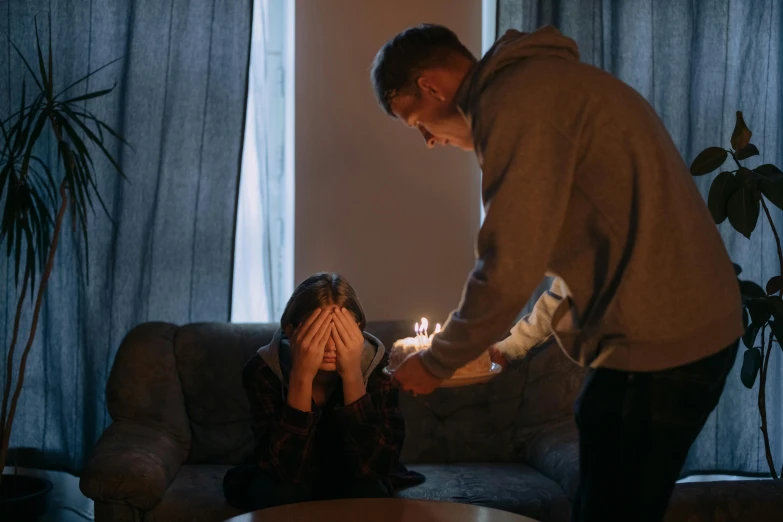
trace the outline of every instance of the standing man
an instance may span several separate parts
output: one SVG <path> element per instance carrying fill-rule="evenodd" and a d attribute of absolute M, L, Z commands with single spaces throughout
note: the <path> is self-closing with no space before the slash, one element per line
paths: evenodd
<path fill-rule="evenodd" d="M 477 262 L 466 284 L 462 301 L 428 351 L 409 357 L 394 374 L 405 389 L 428 394 L 445 378 L 502 338 L 544 275 L 557 276 L 556 308 L 546 315 L 547 329 L 571 359 L 591 368 L 575 408 L 580 444 L 580 484 L 573 507 L 573 521 L 661 521 L 688 451 L 719 398 L 736 355 L 737 341 L 743 332 L 739 291 L 733 268 L 719 234 L 679 152 L 652 107 L 634 89 L 597 68 L 580 63 L 576 43 L 549 26 L 530 34 L 508 31 L 478 63 L 451 30 L 441 26 L 423 25 L 405 30 L 384 45 L 376 57 L 370 74 L 379 104 L 389 114 L 422 134 L 428 147 L 451 145 L 476 153 L 483 172 L 482 188 L 486 217 L 478 236 Z"/>

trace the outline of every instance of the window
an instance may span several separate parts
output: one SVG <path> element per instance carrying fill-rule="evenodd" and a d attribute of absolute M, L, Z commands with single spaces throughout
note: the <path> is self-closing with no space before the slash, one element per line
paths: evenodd
<path fill-rule="evenodd" d="M 231 322 L 273 322 L 278 320 L 293 289 L 294 211 L 293 111 L 294 57 L 294 0 L 254 0 L 247 107 L 237 214 Z"/>

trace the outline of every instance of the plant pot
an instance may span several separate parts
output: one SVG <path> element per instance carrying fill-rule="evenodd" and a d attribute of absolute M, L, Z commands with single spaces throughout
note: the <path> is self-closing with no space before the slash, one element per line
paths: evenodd
<path fill-rule="evenodd" d="M 51 482 L 43 478 L 28 476 L 4 474 L 0 481 L 0 512 L 3 520 L 18 522 L 34 522 L 46 512 L 46 498 L 53 486 Z"/>

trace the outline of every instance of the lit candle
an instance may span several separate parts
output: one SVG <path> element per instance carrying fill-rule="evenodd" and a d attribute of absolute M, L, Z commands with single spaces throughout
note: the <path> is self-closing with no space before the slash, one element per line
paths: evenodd
<path fill-rule="evenodd" d="M 438 324 L 436 324 L 435 330 L 433 334 L 429 336 L 430 343 L 431 343 L 435 335 L 439 333 L 441 330 L 441 326 L 438 322 Z"/>

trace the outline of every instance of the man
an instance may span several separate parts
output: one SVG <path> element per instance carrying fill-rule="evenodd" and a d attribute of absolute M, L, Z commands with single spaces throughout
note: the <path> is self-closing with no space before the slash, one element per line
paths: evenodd
<path fill-rule="evenodd" d="M 422 134 L 428 147 L 450 145 L 475 151 L 483 172 L 482 187 L 486 216 L 478 237 L 477 262 L 467 281 L 461 303 L 428 351 L 409 357 L 394 374 L 403 387 L 416 393 L 430 393 L 442 380 L 502 338 L 544 275 L 557 276 L 557 286 L 540 308 L 547 312 L 515 327 L 510 338 L 497 346 L 508 354 L 524 354 L 537 337 L 553 335 L 565 353 L 577 363 L 591 367 L 575 409 L 580 443 L 580 484 L 573 506 L 573 521 L 660 521 L 688 451 L 720 396 L 743 330 L 738 286 L 726 249 L 682 158 L 652 107 L 632 88 L 599 69 L 580 63 L 575 43 L 550 26 L 530 34 L 508 31 L 478 63 L 452 32 L 441 26 L 423 25 L 406 30 L 385 44 L 374 60 L 371 76 L 377 99 L 386 112 Z"/>

